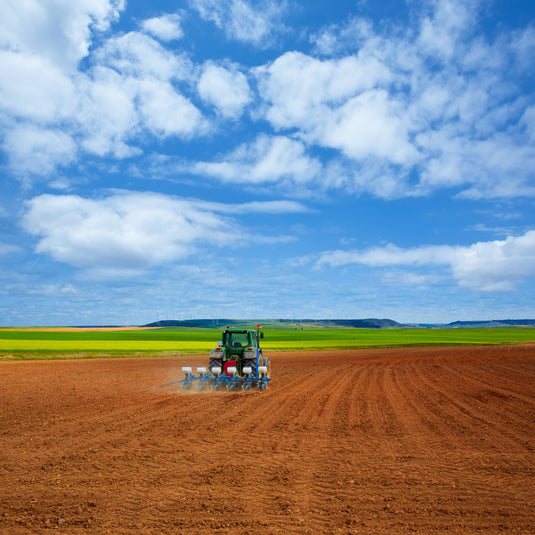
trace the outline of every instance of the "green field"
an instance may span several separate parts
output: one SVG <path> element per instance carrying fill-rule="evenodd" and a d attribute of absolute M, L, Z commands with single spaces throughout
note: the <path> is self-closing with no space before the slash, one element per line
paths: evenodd
<path fill-rule="evenodd" d="M 215 346 L 221 334 L 213 329 L 173 327 L 149 330 L 104 331 L 100 330 L 67 332 L 25 329 L 20 331 L 0 329 L 0 360 L 57 358 L 92 358 L 104 356 L 154 356 L 170 354 L 206 354 Z M 267 351 L 306 350 L 337 348 L 407 347 L 416 346 L 510 344 L 535 341 L 535 328 L 512 327 L 489 329 L 426 329 L 422 328 L 390 329 L 312 328 L 308 329 L 292 328 L 263 329 L 265 336 L 262 345 Z"/>

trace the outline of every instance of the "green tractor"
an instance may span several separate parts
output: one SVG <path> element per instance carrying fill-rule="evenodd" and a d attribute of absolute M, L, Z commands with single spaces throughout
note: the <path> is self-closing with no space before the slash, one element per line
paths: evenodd
<path fill-rule="evenodd" d="M 191 366 L 185 366 L 181 369 L 185 375 L 185 379 L 177 382 L 182 383 L 184 388 L 191 388 L 196 386 L 201 389 L 208 388 L 226 388 L 230 390 L 256 388 L 263 391 L 271 379 L 271 366 L 269 358 L 263 356 L 260 344 L 263 335 L 260 331 L 261 326 L 257 324 L 257 329 L 240 329 L 227 327 L 223 332 L 222 340 L 210 353 L 208 370 L 204 367 L 197 367 L 197 375 L 193 373 Z"/>
<path fill-rule="evenodd" d="M 259 325 L 257 330 L 249 329 L 243 329 L 229 328 L 228 325 L 222 336 L 222 341 L 218 343 L 218 346 L 210 352 L 209 369 L 211 371 L 218 368 L 226 374 L 229 367 L 235 367 L 237 375 L 241 377 L 249 374 L 254 378 L 258 379 L 260 375 L 263 371 L 269 380 L 271 373 L 271 367 L 269 358 L 263 356 L 259 343 L 262 338 L 264 333 L 260 331 Z M 267 370 L 260 369 L 261 367 Z"/>

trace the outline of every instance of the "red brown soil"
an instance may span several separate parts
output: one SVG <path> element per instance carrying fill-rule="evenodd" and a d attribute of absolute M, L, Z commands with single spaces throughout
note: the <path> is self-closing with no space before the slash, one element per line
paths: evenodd
<path fill-rule="evenodd" d="M 199 357 L 13 362 L 0 362 L 0 532 L 4 534 L 65 533 L 129 533 L 368 534 L 443 533 L 535 534 L 535 345 L 526 346 L 396 349 L 272 354 L 273 380 L 265 392 L 180 393 L 176 385 L 160 386 L 179 377 L 182 364 L 202 365 L 207 360 Z"/>

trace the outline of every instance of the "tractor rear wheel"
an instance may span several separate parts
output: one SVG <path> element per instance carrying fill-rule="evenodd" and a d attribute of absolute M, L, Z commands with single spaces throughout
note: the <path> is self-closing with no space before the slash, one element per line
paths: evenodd
<path fill-rule="evenodd" d="M 271 366 L 270 361 L 268 357 L 262 357 L 260 360 L 260 365 L 267 367 L 267 378 L 270 379 L 271 377 Z"/>
<path fill-rule="evenodd" d="M 256 377 L 256 359 L 247 359 L 245 360 L 244 361 L 244 367 L 250 367 L 252 371 L 251 375 L 252 377 Z"/>
<path fill-rule="evenodd" d="M 220 371 L 223 372 L 223 363 L 222 359 L 211 358 L 210 357 L 208 370 L 211 372 L 214 367 L 218 367 L 222 370 Z"/>

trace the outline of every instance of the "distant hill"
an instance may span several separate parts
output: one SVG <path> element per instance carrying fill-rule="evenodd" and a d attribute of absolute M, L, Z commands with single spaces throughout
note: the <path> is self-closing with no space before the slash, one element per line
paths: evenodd
<path fill-rule="evenodd" d="M 509 319 L 503 320 L 475 321 L 457 321 L 450 323 L 446 325 L 447 327 L 460 328 L 464 328 L 489 327 L 519 326 L 535 327 L 535 319 L 519 319 L 515 320 Z"/>
<path fill-rule="evenodd" d="M 186 327 L 224 329 L 226 326 L 242 328 L 255 328 L 258 323 L 264 327 L 307 328 L 359 328 L 376 329 L 414 327 L 439 328 L 490 328 L 512 326 L 518 326 L 535 327 L 535 319 L 517 319 L 470 321 L 457 321 L 446 324 L 402 324 L 390 319 L 369 318 L 365 319 L 276 319 L 252 320 L 248 319 L 241 320 L 221 319 L 162 320 L 144 325 L 142 327 Z"/>
<path fill-rule="evenodd" d="M 384 328 L 399 328 L 405 326 L 393 320 L 387 319 L 367 318 L 369 319 L 347 319 L 325 320 L 304 320 L 299 323 L 305 324 L 305 323 L 311 326 L 326 327 L 367 328 L 373 328 L 377 329 Z"/>
<path fill-rule="evenodd" d="M 183 320 L 162 320 L 144 325 L 144 327 L 185 327 L 214 328 L 219 329 L 224 328 L 228 325 L 232 327 L 237 327 L 254 328 L 258 324 L 267 327 L 287 327 L 291 326 L 300 327 L 327 327 L 332 328 L 336 327 L 357 328 L 388 328 L 403 327 L 404 325 L 389 319 L 382 319 L 370 318 L 368 319 L 342 319 L 338 320 L 290 319 L 248 320 L 222 319 L 205 319 Z"/>
<path fill-rule="evenodd" d="M 225 326 L 237 327 L 254 328 L 260 322 L 252 320 L 217 319 L 193 319 L 191 320 L 163 320 L 143 325 L 143 327 L 186 327 L 209 328 L 214 328 L 219 329 L 227 327 Z"/>

